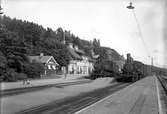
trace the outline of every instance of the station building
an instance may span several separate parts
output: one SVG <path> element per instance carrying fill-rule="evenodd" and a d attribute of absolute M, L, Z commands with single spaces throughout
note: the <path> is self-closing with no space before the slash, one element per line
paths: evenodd
<path fill-rule="evenodd" d="M 88 56 L 86 56 L 84 51 L 79 49 L 78 46 L 74 46 L 71 42 L 70 44 L 69 42 L 68 49 L 70 53 L 71 59 L 68 66 L 67 71 L 69 74 L 90 74 L 94 68 L 93 65 L 94 65 L 93 60 L 94 59 L 92 59 Z"/>

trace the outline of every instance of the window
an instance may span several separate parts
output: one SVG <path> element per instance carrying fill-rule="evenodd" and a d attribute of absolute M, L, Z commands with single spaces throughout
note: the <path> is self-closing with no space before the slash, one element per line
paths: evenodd
<path fill-rule="evenodd" d="M 54 65 L 52 65 L 52 67 L 55 71 L 56 70 L 56 66 Z"/>
<path fill-rule="evenodd" d="M 50 65 L 48 65 L 48 68 L 49 70 L 52 69 Z"/>

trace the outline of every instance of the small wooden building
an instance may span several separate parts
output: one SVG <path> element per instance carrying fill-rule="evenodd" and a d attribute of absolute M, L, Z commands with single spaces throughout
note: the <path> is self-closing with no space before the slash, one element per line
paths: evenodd
<path fill-rule="evenodd" d="M 56 73 L 58 69 L 59 65 L 56 61 L 53 56 L 44 56 L 44 54 L 42 53 L 38 56 L 28 56 L 28 57 L 31 63 L 32 62 L 36 62 L 44 64 L 45 68 L 44 76 L 45 75 L 46 77 L 47 74 Z"/>

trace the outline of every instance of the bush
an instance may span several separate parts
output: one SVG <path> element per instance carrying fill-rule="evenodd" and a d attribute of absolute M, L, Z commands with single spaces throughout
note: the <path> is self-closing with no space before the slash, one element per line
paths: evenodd
<path fill-rule="evenodd" d="M 0 82 L 4 81 L 4 75 L 0 75 Z"/>
<path fill-rule="evenodd" d="M 17 80 L 22 80 L 27 79 L 27 75 L 23 73 L 18 73 L 17 78 Z"/>
<path fill-rule="evenodd" d="M 16 70 L 13 69 L 9 69 L 8 72 L 7 71 L 4 75 L 4 81 L 7 81 L 12 82 L 17 81 L 17 77 L 18 73 L 14 71 Z"/>
<path fill-rule="evenodd" d="M 42 73 L 43 75 L 44 71 L 44 65 L 43 65 L 39 63 L 32 63 L 28 64 L 24 64 L 24 73 L 27 74 L 28 78 L 39 78 Z"/>

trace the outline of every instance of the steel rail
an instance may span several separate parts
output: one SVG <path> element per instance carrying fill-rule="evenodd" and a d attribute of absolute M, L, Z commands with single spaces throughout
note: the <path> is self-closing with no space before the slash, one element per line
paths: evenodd
<path fill-rule="evenodd" d="M 163 89 L 163 91 L 160 91 L 161 95 L 161 100 L 163 101 L 163 105 L 162 109 L 163 109 L 162 113 L 167 114 L 167 78 L 158 76 L 158 79 Z"/>
<path fill-rule="evenodd" d="M 0 98 L 9 96 L 21 94 L 29 92 L 39 91 L 45 89 L 47 89 L 53 87 L 62 88 L 66 86 L 75 85 L 87 83 L 93 82 L 90 80 L 86 80 L 84 81 L 69 82 L 56 84 L 51 84 L 39 86 L 35 86 L 29 87 L 19 88 L 7 90 L 1 90 L 0 93 Z"/>
<path fill-rule="evenodd" d="M 47 104 L 46 104 L 39 106 L 24 110 L 17 113 L 15 114 L 72 114 L 94 103 L 110 95 L 119 90 L 124 88 L 129 85 L 131 84 L 129 83 L 124 83 L 126 84 L 120 83 L 119 84 L 115 84 L 107 87 L 95 90 L 91 92 L 83 93 L 77 96 L 71 97 L 70 97 L 63 99 Z"/>

